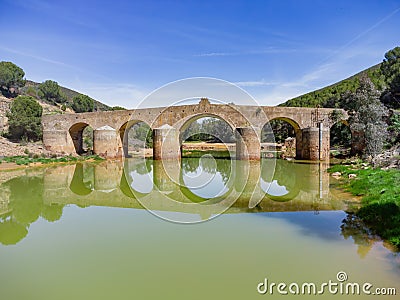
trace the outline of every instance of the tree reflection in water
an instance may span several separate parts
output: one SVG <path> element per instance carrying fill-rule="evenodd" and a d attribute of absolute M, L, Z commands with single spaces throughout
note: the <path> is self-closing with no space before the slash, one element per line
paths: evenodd
<path fill-rule="evenodd" d="M 362 220 L 353 213 L 348 213 L 346 217 L 342 222 L 341 229 L 341 234 L 345 239 L 352 238 L 354 242 L 358 247 L 357 253 L 358 253 L 360 257 L 364 258 L 368 253 L 376 242 L 380 242 L 382 240 L 378 236 L 374 235 L 368 227 L 364 224 Z"/>
<path fill-rule="evenodd" d="M 60 219 L 62 215 L 64 205 L 56 204 L 48 205 L 43 202 L 43 195 L 44 191 L 43 186 L 43 175 L 37 176 L 24 175 L 10 180 L 2 184 L 2 189 L 9 189 L 9 212 L 0 216 L 0 243 L 7 245 L 16 244 L 26 236 L 30 225 L 36 221 L 41 217 L 49 222 L 54 222 Z"/>

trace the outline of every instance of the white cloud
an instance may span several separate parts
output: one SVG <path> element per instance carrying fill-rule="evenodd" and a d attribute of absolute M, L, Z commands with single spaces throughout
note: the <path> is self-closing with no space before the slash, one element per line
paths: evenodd
<path fill-rule="evenodd" d="M 57 65 L 71 68 L 75 69 L 79 69 L 75 67 L 62 62 L 54 60 L 39 56 L 35 55 L 22 51 L 15 50 L 2 46 L 0 46 L 0 50 L 14 54 L 15 54 L 31 58 L 44 62 L 45 62 Z"/>
<path fill-rule="evenodd" d="M 239 53 L 231 52 L 211 52 L 209 53 L 203 53 L 194 55 L 194 56 L 199 57 L 206 57 L 223 56 L 230 56 L 239 55 Z"/>
<path fill-rule="evenodd" d="M 277 82 L 270 82 L 263 79 L 262 80 L 256 81 L 247 81 L 235 82 L 233 83 L 241 87 L 253 87 L 266 86 L 277 85 Z"/>

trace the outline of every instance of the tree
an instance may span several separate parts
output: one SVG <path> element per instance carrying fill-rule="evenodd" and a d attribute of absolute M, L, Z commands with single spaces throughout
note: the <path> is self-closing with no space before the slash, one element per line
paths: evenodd
<path fill-rule="evenodd" d="M 391 111 L 391 115 L 388 122 L 388 133 L 389 131 L 388 145 L 391 146 L 400 144 L 400 113 L 393 111 Z"/>
<path fill-rule="evenodd" d="M 11 103 L 10 112 L 6 115 L 9 119 L 9 137 L 16 139 L 31 140 L 35 141 L 40 139 L 42 135 L 41 122 L 42 108 L 39 104 L 33 97 L 29 96 L 19 96 Z"/>
<path fill-rule="evenodd" d="M 46 80 L 46 81 L 40 84 L 38 89 L 40 89 L 38 93 L 40 98 L 41 98 L 54 103 L 64 103 L 66 100 L 66 96 L 61 90 L 57 82 L 50 80 Z"/>
<path fill-rule="evenodd" d="M 263 127 L 261 134 L 261 138 L 262 142 L 273 142 L 282 143 L 289 137 L 295 137 L 295 132 L 293 126 L 287 122 L 283 120 L 278 119 L 274 119 L 269 122 L 269 127 L 268 125 Z"/>
<path fill-rule="evenodd" d="M 140 141 L 141 146 L 145 147 L 146 148 L 152 148 L 153 146 L 153 142 L 152 131 L 149 125 L 144 122 L 140 122 L 135 124 L 129 129 L 128 135 L 129 133 L 129 140 L 134 139 Z"/>
<path fill-rule="evenodd" d="M 85 112 L 89 112 L 93 111 L 94 107 L 94 100 L 88 96 L 86 95 L 81 94 L 79 95 L 74 97 L 72 107 L 75 112 L 80 113 Z"/>
<path fill-rule="evenodd" d="M 126 108 L 119 106 L 115 106 L 111 107 L 112 112 L 113 111 L 120 110 L 126 110 Z"/>
<path fill-rule="evenodd" d="M 5 96 L 16 94 L 18 93 L 19 88 L 25 85 L 25 80 L 22 78 L 26 75 L 23 70 L 12 62 L 0 61 L 0 90 Z"/>
<path fill-rule="evenodd" d="M 383 94 L 382 99 L 385 104 L 389 107 L 394 108 L 400 108 L 400 47 L 395 47 L 394 49 L 390 50 L 385 54 L 385 58 L 381 66 L 381 71 L 385 77 L 385 80 L 388 85 L 388 90 Z"/>
<path fill-rule="evenodd" d="M 362 77 L 360 80 L 360 84 L 355 92 L 348 92 L 343 95 L 342 102 L 345 110 L 347 110 L 349 115 L 349 123 L 351 131 L 359 133 L 362 132 L 365 140 L 365 147 L 364 154 L 374 157 L 381 152 L 387 135 L 387 125 L 384 119 L 388 114 L 387 110 L 383 104 L 379 100 L 380 93 L 376 90 L 374 85 L 368 77 Z"/>

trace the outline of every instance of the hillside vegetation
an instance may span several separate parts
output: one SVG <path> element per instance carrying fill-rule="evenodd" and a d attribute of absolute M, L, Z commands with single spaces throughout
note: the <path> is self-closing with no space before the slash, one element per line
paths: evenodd
<path fill-rule="evenodd" d="M 29 95 L 41 100 L 38 96 L 38 90 L 40 83 L 35 82 L 30 80 L 26 80 L 25 86 L 21 89 L 21 94 L 25 95 Z M 66 96 L 66 102 L 64 103 L 67 107 L 71 107 L 73 103 L 73 98 L 84 94 L 82 94 L 78 92 L 62 86 L 60 86 L 60 89 L 62 93 Z M 113 109 L 109 106 L 97 100 L 93 99 L 94 105 L 94 111 L 108 111 Z M 54 103 L 50 103 L 48 104 L 52 104 Z"/>
<path fill-rule="evenodd" d="M 279 105 L 279 106 L 294 107 L 309 107 L 313 108 L 317 107 L 334 108 L 341 108 L 341 95 L 349 91 L 354 93 L 359 86 L 360 78 L 368 76 L 375 86 L 379 91 L 384 91 L 386 87 L 385 78 L 381 71 L 381 63 L 380 63 L 339 82 L 320 89 L 297 97 L 289 100 Z"/>

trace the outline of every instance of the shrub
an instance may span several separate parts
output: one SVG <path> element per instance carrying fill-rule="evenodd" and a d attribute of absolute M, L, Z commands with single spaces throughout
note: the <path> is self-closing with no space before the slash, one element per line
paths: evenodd
<path fill-rule="evenodd" d="M 40 139 L 42 135 L 41 122 L 42 108 L 39 104 L 33 97 L 29 96 L 19 96 L 11 103 L 10 112 L 6 114 L 9 119 L 9 136 L 15 139 L 25 141 L 31 140 L 35 141 Z"/>

